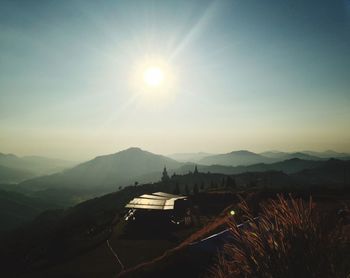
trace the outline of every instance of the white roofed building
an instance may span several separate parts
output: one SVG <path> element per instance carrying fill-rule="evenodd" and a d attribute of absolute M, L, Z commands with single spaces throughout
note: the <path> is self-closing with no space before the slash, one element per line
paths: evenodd
<path fill-rule="evenodd" d="M 157 210 L 174 210 L 175 206 L 175 202 L 178 200 L 185 200 L 188 198 L 185 196 L 175 195 L 161 192 L 157 192 L 155 193 L 142 195 L 131 200 L 125 207 L 128 208 L 138 209 Z"/>
<path fill-rule="evenodd" d="M 162 192 L 156 192 L 149 194 L 144 194 L 134 198 L 128 202 L 125 206 L 128 210 L 127 214 L 125 216 L 125 220 L 136 225 L 141 229 L 145 229 L 148 226 L 158 226 L 156 227 L 166 226 L 174 224 L 178 225 L 184 223 L 186 217 L 189 218 L 191 211 L 191 202 L 189 201 L 187 196 L 176 195 Z"/>

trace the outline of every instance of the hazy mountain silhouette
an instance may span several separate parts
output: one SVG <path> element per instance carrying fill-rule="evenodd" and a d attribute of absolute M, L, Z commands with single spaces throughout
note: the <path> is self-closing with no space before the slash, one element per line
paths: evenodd
<path fill-rule="evenodd" d="M 310 151 L 294 152 L 290 153 L 286 152 L 274 151 L 269 151 L 261 153 L 259 154 L 273 159 L 279 160 L 283 160 L 295 158 L 303 159 L 308 160 L 318 160 L 334 158 L 338 158 L 345 159 L 350 157 L 350 155 L 346 153 L 341 153 L 330 150 L 326 150 L 328 151 L 320 152 Z"/>
<path fill-rule="evenodd" d="M 31 172 L 23 170 L 12 168 L 7 167 L 0 165 L 0 183 L 15 183 L 20 182 L 27 179 L 31 178 L 35 176 L 35 174 Z"/>
<path fill-rule="evenodd" d="M 259 163 L 265 163 L 274 162 L 269 158 L 249 151 L 243 150 L 239 151 L 234 151 L 229 153 L 216 155 L 208 156 L 204 158 L 199 161 L 200 164 L 209 165 L 217 165 L 230 166 L 249 165 Z"/>
<path fill-rule="evenodd" d="M 258 154 L 253 152 L 242 150 L 244 151 L 235 151 L 225 154 L 213 155 L 205 157 L 198 161 L 198 163 L 206 165 L 212 165 L 235 166 L 246 166 L 261 163 L 273 163 L 281 161 L 293 159 L 295 158 L 303 160 L 325 160 L 331 158 L 337 158 L 348 159 L 350 156 L 345 153 L 338 153 L 333 151 L 317 152 L 306 151 L 300 152 L 293 152 L 269 151 L 263 152 Z"/>
<path fill-rule="evenodd" d="M 295 158 L 305 160 L 321 160 L 321 158 L 316 156 L 311 155 L 301 152 L 295 152 L 293 153 L 287 153 L 283 156 L 280 157 L 281 160 L 293 159 Z"/>
<path fill-rule="evenodd" d="M 197 153 L 176 153 L 168 155 L 168 157 L 169 157 L 176 160 L 180 162 L 197 162 L 206 157 L 213 155 L 213 154 L 208 153 L 204 152 L 199 152 Z"/>
<path fill-rule="evenodd" d="M 226 174 L 239 174 L 247 172 L 253 172 L 276 171 L 281 171 L 287 174 L 289 174 L 301 171 L 305 169 L 311 169 L 322 165 L 325 161 L 302 160 L 297 158 L 287 160 L 268 164 L 264 163 L 260 163 L 246 166 L 240 166 L 232 167 L 234 166 L 212 165 L 208 166 L 204 165 L 197 165 L 199 172 L 206 172 Z M 193 170 L 194 166 L 193 164 L 186 164 L 179 169 L 176 173 L 186 173 Z"/>
<path fill-rule="evenodd" d="M 275 151 L 265 151 L 267 152 L 258 153 L 261 155 L 265 157 L 267 157 L 273 159 L 282 159 L 288 155 L 288 153 L 287 152 Z"/>
<path fill-rule="evenodd" d="M 58 172 L 76 165 L 76 163 L 74 162 L 57 159 L 48 158 L 39 156 L 29 156 L 19 157 L 13 154 L 6 154 L 0 153 L 0 165 L 6 167 L 20 170 L 32 173 L 32 176 L 37 176 L 51 174 Z"/>
<path fill-rule="evenodd" d="M 141 177 L 154 173 L 153 179 L 160 180 L 161 171 L 165 165 L 169 169 L 175 169 L 181 166 L 181 163 L 161 155 L 157 155 L 137 148 L 131 148 L 114 154 L 101 156 L 95 158 L 63 172 L 36 178 L 23 182 L 19 186 L 24 189 L 34 191 L 53 189 L 65 189 L 89 191 L 94 195 L 118 190 L 118 187 L 133 184 L 135 181 L 140 182 L 145 182 Z M 148 176 L 145 180 L 151 178 Z"/>
<path fill-rule="evenodd" d="M 113 154 L 101 156 L 81 164 L 73 168 L 55 174 L 39 177 L 24 181 L 17 186 L 7 190 L 15 190 L 33 196 L 47 199 L 63 206 L 70 205 L 106 193 L 116 191 L 125 186 L 132 185 L 136 182 L 141 183 L 159 181 L 164 166 L 167 167 L 170 176 L 174 173 L 181 174 L 187 173 L 194 170 L 194 164 L 190 163 L 185 164 L 164 156 L 155 154 L 136 148 L 129 148 L 129 149 Z M 225 174 L 237 174 L 247 172 L 281 171 L 287 174 L 294 173 L 306 169 L 311 169 L 320 165 L 325 159 L 316 160 L 316 158 L 307 154 L 299 153 L 284 153 L 278 159 L 264 156 L 247 151 L 238 151 L 220 155 L 214 155 L 203 158 L 198 164 L 198 171 Z M 309 160 L 294 158 L 283 161 L 278 161 L 284 157 L 294 157 L 296 156 L 309 158 Z M 227 166 L 229 165 L 241 165 L 239 166 Z"/>
<path fill-rule="evenodd" d="M 332 150 L 328 150 L 326 151 L 321 152 L 307 151 L 302 151 L 302 153 L 321 158 L 349 158 L 350 156 L 350 154 L 346 153 L 342 153 L 336 152 Z"/>

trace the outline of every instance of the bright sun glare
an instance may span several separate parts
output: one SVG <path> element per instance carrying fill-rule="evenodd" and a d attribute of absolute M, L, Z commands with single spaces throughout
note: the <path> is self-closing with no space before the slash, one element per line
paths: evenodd
<path fill-rule="evenodd" d="M 155 67 L 150 67 L 145 70 L 143 76 L 144 81 L 147 85 L 152 87 L 156 87 L 160 86 L 164 79 L 164 73 L 162 69 L 154 66 Z"/>

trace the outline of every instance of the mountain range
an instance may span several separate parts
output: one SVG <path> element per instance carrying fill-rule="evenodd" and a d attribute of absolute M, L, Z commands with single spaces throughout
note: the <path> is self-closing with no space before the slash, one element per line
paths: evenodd
<path fill-rule="evenodd" d="M 0 165 L 0 181 L 3 183 L 14 183 L 22 181 L 27 179 L 32 178 L 35 176 L 32 172 L 15 168 L 11 168 L 4 166 Z"/>
<path fill-rule="evenodd" d="M 326 161 L 305 160 L 295 158 L 273 163 L 261 163 L 245 166 L 234 166 L 212 165 L 197 165 L 198 170 L 201 172 L 206 172 L 228 174 L 237 174 L 249 172 L 280 171 L 289 174 L 295 173 L 305 169 L 311 169 L 323 164 Z M 186 164 L 179 169 L 175 172 L 182 174 L 193 170 L 195 164 Z"/>
<path fill-rule="evenodd" d="M 202 159 L 209 156 L 214 155 L 209 153 L 203 152 L 199 152 L 197 153 L 176 153 L 168 155 L 168 157 L 169 157 L 180 162 L 193 162 L 197 163 L 198 162 Z"/>
<path fill-rule="evenodd" d="M 277 162 L 291 159 L 296 158 L 306 160 L 322 160 L 332 158 L 346 159 L 350 158 L 350 155 L 345 153 L 340 153 L 332 151 L 318 152 L 307 151 L 299 152 L 292 152 L 292 153 L 276 151 L 270 151 L 259 153 L 255 153 L 250 151 L 244 150 L 238 151 L 233 151 L 229 153 L 219 154 L 204 156 L 203 153 L 198 153 L 202 155 L 200 157 L 196 154 L 173 154 L 172 157 L 176 159 L 176 157 L 180 157 L 182 161 L 192 162 L 196 162 L 203 165 L 212 165 L 235 166 L 246 166 L 254 164 L 263 163 L 273 163 Z"/>
<path fill-rule="evenodd" d="M 271 151 L 260 153 L 256 153 L 244 150 L 239 151 L 234 151 L 229 153 L 213 155 L 204 157 L 198 161 L 199 164 L 210 165 L 242 166 L 245 166 L 260 163 L 272 163 L 286 160 L 296 158 L 306 160 L 323 160 L 331 158 L 348 159 L 350 158 L 350 155 L 345 153 L 338 153 L 333 151 L 319 152 L 313 152 L 309 151 L 297 152 L 288 153 L 288 152 Z"/>
<path fill-rule="evenodd" d="M 78 165 L 73 171 L 69 170 L 78 163 L 68 161 L 37 156 L 27 156 L 21 157 L 11 154 L 6 154 L 0 153 L 0 183 L 16 183 L 33 178 L 42 176 L 53 175 L 57 178 L 61 176 L 66 177 L 70 176 L 69 180 L 79 180 L 79 183 L 84 183 L 88 188 L 90 184 L 105 184 L 108 186 L 114 183 L 115 185 L 132 182 L 138 179 L 141 181 L 153 181 L 157 174 L 159 176 L 159 167 L 167 166 L 170 171 L 174 170 L 186 164 L 186 162 L 209 166 L 213 165 L 228 166 L 248 166 L 261 163 L 270 164 L 295 158 L 314 161 L 325 160 L 330 158 L 349 159 L 350 155 L 345 153 L 340 153 L 329 150 L 324 152 L 317 152 L 307 151 L 290 153 L 277 151 L 271 151 L 260 153 L 256 153 L 245 150 L 235 151 L 223 154 L 211 154 L 203 152 L 195 153 L 177 153 L 168 156 L 155 155 L 149 152 L 145 152 L 138 148 L 129 148 L 129 149 L 110 155 L 99 156 L 94 159 Z M 45 181 L 52 177 L 44 177 L 39 179 Z M 85 177 L 90 177 L 84 179 L 85 172 L 89 172 Z M 109 181 L 107 176 L 113 180 Z"/>
<path fill-rule="evenodd" d="M 16 190 L 21 192 L 25 191 L 37 194 L 44 193 L 46 197 L 48 193 L 54 190 L 56 193 L 69 190 L 70 191 L 70 201 L 74 203 L 88 198 L 115 191 L 125 186 L 148 181 L 158 181 L 161 177 L 162 170 L 166 166 L 169 171 L 173 169 L 178 169 L 182 164 L 174 160 L 164 156 L 155 154 L 136 148 L 131 148 L 114 154 L 100 156 L 69 169 L 55 174 L 38 177 L 24 181 L 15 186 Z"/>
<path fill-rule="evenodd" d="M 4 190 L 11 190 L 26 194 L 33 197 L 38 197 L 53 201 L 62 206 L 74 204 L 84 200 L 110 192 L 119 190 L 123 187 L 148 182 L 154 182 L 159 181 L 164 167 L 167 168 L 169 175 L 176 174 L 184 174 L 193 171 L 195 166 L 193 163 L 188 163 L 180 162 L 165 156 L 155 154 L 136 148 L 131 148 L 113 154 L 100 156 L 69 169 L 54 174 L 31 178 L 11 187 L 7 186 Z M 310 155 L 298 153 L 293 154 L 285 153 L 281 154 L 278 159 L 265 156 L 247 151 L 237 151 L 226 154 L 218 155 L 212 155 L 201 159 L 197 166 L 200 172 L 206 172 L 226 174 L 237 174 L 247 172 L 280 171 L 288 174 L 297 172 L 306 169 L 311 169 L 320 165 L 324 158 L 317 159 Z M 301 158 L 290 158 L 295 156 Z M 281 161 L 284 158 L 288 159 Z"/>
<path fill-rule="evenodd" d="M 0 184 L 0 199 L 6 200 L 3 204 L 3 210 L 8 212 L 3 218 L 11 225 L 9 215 L 13 215 L 27 207 L 29 217 L 42 210 L 46 204 L 56 207 L 68 207 L 83 201 L 112 192 L 116 192 L 127 186 L 134 187 L 139 184 L 158 182 L 161 178 L 163 169 L 165 166 L 170 177 L 193 173 L 196 165 L 200 173 L 232 175 L 255 173 L 278 171 L 284 175 L 292 175 L 297 180 L 306 184 L 310 183 L 310 176 L 315 177 L 315 183 L 321 183 L 329 179 L 330 183 L 334 182 L 341 183 L 338 176 L 342 177 L 343 165 L 341 160 L 332 159 L 328 160 L 324 158 L 316 160 L 306 154 L 301 157 L 310 159 L 291 158 L 283 161 L 271 162 L 286 157 L 293 157 L 293 154 L 284 153 L 277 158 L 267 158 L 270 163 L 265 163 L 267 155 L 256 154 L 246 151 L 233 152 L 223 155 L 215 155 L 200 159 L 209 164 L 219 162 L 213 165 L 209 165 L 179 162 L 170 158 L 145 151 L 138 148 L 131 148 L 114 154 L 100 156 L 71 168 L 57 173 L 28 179 L 17 184 Z M 323 167 L 335 169 L 336 179 L 329 175 L 325 178 L 320 171 Z M 24 179 L 30 176 L 26 171 L 13 172 L 13 174 Z M 236 164 L 253 163 L 259 160 L 263 162 L 245 166 L 227 166 L 240 159 Z M 14 221 L 14 224 L 29 219 L 25 218 Z M 10 168 L 6 169 L 10 172 L 14 170 Z M 288 184 L 284 179 L 282 184 Z M 23 200 L 16 203 L 16 199 Z M 0 166 L 0 170 L 6 166 Z"/>
<path fill-rule="evenodd" d="M 0 182 L 5 183 L 15 183 L 31 178 L 38 176 L 51 174 L 70 168 L 76 164 L 76 162 L 67 161 L 58 159 L 55 159 L 38 156 L 29 156 L 19 157 L 13 154 L 8 154 L 0 153 Z"/>
<path fill-rule="evenodd" d="M 272 160 L 259 154 L 244 150 L 240 150 L 242 151 L 235 151 L 228 153 L 209 156 L 202 158 L 199 162 L 200 164 L 209 165 L 219 165 L 230 166 L 249 165 L 259 163 L 267 163 L 271 161 L 273 161 Z"/>
<path fill-rule="evenodd" d="M 17 218 L 27 224 L 16 230 L 3 233 L 4 237 L 0 237 L 1 248 L 0 253 L 0 262 L 4 273 L 17 271 L 21 272 L 30 269 L 34 272 L 31 277 L 65 277 L 73 271 L 80 273 L 81 264 L 89 269 L 79 277 L 87 277 L 90 273 L 106 273 L 106 260 L 111 267 L 107 270 L 114 276 L 116 264 L 106 245 L 107 238 L 111 243 L 115 235 L 121 236 L 117 246 L 119 256 L 121 249 L 131 251 L 130 258 L 134 257 L 136 252 L 150 253 L 150 248 L 142 248 L 147 238 L 139 237 L 128 239 L 123 233 L 126 225 L 110 227 L 111 223 L 115 225 L 124 213 L 124 206 L 128 201 L 137 196 L 158 191 L 172 193 L 177 184 L 183 187 L 188 186 L 191 190 L 198 184 L 202 185 L 200 194 L 193 196 L 192 200 L 197 202 L 202 209 L 198 210 L 207 217 L 217 210 L 216 215 L 221 212 L 226 202 L 233 202 L 238 189 L 239 194 L 246 194 L 247 199 L 255 203 L 259 198 L 272 196 L 277 192 L 285 193 L 293 191 L 300 196 L 317 192 L 323 203 L 329 189 L 335 194 L 330 197 L 339 196 L 349 191 L 350 181 L 348 177 L 350 162 L 336 159 L 330 159 L 326 161 L 312 161 L 306 162 L 299 159 L 292 159 L 275 165 L 286 165 L 290 163 L 316 163 L 312 169 L 307 169 L 291 174 L 273 171 L 261 173 L 247 173 L 229 176 L 209 173 L 188 173 L 184 175 L 175 175 L 167 182 L 160 182 L 127 187 L 122 190 L 83 202 L 64 210 L 50 210 L 43 213 L 29 223 L 27 218 L 35 211 L 29 211 L 25 216 L 25 220 Z M 21 199 L 22 205 L 18 209 L 27 210 L 29 206 L 34 206 L 36 211 L 42 210 L 43 202 L 38 202 L 33 199 L 29 200 L 20 195 L 6 193 L 2 199 L 0 190 L 0 206 L 6 198 L 12 200 Z M 236 188 L 230 189 L 220 182 L 229 178 L 234 179 Z M 124 151 L 123 156 L 132 151 L 145 156 L 154 155 L 143 151 L 134 149 Z M 178 242 L 183 242 L 189 235 L 180 233 L 184 237 Z M 10 214 L 0 215 L 6 219 L 11 220 Z M 164 245 L 165 239 L 161 238 L 157 244 Z M 18 210 L 13 209 L 9 211 L 16 216 Z M 154 248 L 155 238 L 151 239 L 150 245 Z M 128 262 L 126 255 L 129 253 L 123 252 L 123 258 Z M 322 190 L 318 191 L 317 186 L 323 186 Z M 11 201 L 3 204 L 13 205 Z M 186 260 L 197 256 L 189 256 Z M 166 263 L 162 268 L 169 267 Z M 142 255 L 141 263 L 145 260 Z M 170 239 L 174 243 L 174 236 Z M 121 157 L 117 152 L 116 157 Z M 227 214 L 221 213 L 221 217 Z M 3 222 L 3 224 L 15 224 Z M 156 275 L 148 277 L 159 277 Z"/>

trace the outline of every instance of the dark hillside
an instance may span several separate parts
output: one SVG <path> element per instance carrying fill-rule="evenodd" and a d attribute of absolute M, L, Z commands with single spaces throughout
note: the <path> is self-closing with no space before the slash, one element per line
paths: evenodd
<path fill-rule="evenodd" d="M 345 187 L 350 185 L 350 161 L 348 160 L 344 161 L 335 159 L 331 159 L 323 163 L 318 167 L 311 169 L 306 169 L 294 174 L 293 177 L 300 183 L 304 183 L 312 185 L 342 185 Z"/>
<path fill-rule="evenodd" d="M 18 227 L 23 224 L 28 222 L 45 210 L 55 208 L 55 206 L 43 200 L 36 198 L 32 198 L 25 195 L 19 193 L 11 192 L 0 190 L 0 220 L 1 218 L 0 227 L 0 231 L 13 229 Z"/>

